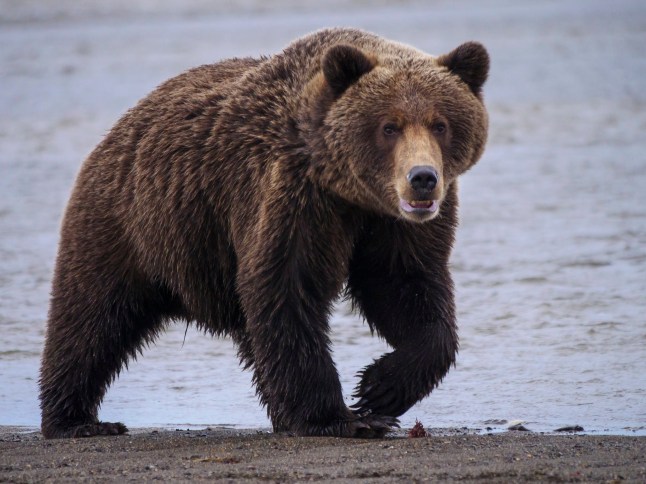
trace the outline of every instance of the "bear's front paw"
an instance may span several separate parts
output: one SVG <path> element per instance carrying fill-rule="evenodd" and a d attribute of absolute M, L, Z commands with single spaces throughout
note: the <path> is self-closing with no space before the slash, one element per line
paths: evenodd
<path fill-rule="evenodd" d="M 353 432 L 352 437 L 361 438 L 382 438 L 388 433 L 394 431 L 395 428 L 400 428 L 398 418 L 368 413 L 358 417 L 356 421 L 354 421 L 352 426 Z"/>
<path fill-rule="evenodd" d="M 407 385 L 405 379 L 396 369 L 387 355 L 364 369 L 360 374 L 361 380 L 353 396 L 360 400 L 351 406 L 356 415 L 372 414 L 398 417 L 406 411 L 421 397 L 416 393 L 411 391 L 411 385 Z"/>
<path fill-rule="evenodd" d="M 371 411 L 361 415 L 354 412 L 347 411 L 347 415 L 326 425 L 307 425 L 296 432 L 296 434 L 304 436 L 329 436 L 351 438 L 382 438 L 388 433 L 399 427 L 399 422 L 397 418 L 373 414 Z"/>

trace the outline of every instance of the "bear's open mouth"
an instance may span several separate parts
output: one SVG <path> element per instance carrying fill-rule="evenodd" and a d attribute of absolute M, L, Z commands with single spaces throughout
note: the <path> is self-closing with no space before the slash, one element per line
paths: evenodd
<path fill-rule="evenodd" d="M 411 213 L 419 213 L 423 212 L 432 213 L 436 212 L 439 206 L 439 202 L 436 200 L 415 200 L 407 201 L 403 199 L 400 199 L 400 207 L 405 211 Z"/>

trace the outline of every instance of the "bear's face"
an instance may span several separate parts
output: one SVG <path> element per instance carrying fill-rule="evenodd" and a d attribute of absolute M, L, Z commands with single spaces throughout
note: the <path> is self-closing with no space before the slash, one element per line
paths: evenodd
<path fill-rule="evenodd" d="M 333 183 L 332 189 L 344 198 L 382 212 L 416 222 L 429 221 L 438 215 L 449 185 L 476 162 L 482 153 L 487 133 L 487 118 L 480 94 L 481 87 L 487 76 L 489 62 L 487 53 L 480 44 L 466 43 L 446 55 L 435 58 L 421 53 L 407 57 L 395 56 L 373 57 L 352 46 L 338 45 L 328 50 L 322 61 L 322 92 L 319 102 L 323 107 L 320 129 L 326 154 L 336 173 L 329 176 L 330 181 L 349 180 L 344 183 Z"/>

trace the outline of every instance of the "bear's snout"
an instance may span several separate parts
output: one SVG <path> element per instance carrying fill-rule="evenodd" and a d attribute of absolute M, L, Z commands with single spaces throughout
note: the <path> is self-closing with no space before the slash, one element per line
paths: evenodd
<path fill-rule="evenodd" d="M 443 197 L 441 174 L 437 169 L 430 165 L 414 165 L 398 183 L 398 194 L 400 198 L 399 205 L 400 213 L 410 220 L 421 222 L 429 220 L 433 218 L 438 214 L 441 201 Z"/>
<path fill-rule="evenodd" d="M 406 177 L 411 187 L 417 196 L 416 199 L 426 199 L 435 188 L 438 182 L 438 173 L 433 167 L 427 166 L 414 166 L 408 173 Z"/>

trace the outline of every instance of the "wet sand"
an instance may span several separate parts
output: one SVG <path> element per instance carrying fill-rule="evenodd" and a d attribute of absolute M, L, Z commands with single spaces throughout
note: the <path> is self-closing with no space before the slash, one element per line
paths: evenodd
<path fill-rule="evenodd" d="M 646 438 L 622 436 L 554 435 L 520 432 L 477 435 L 454 431 L 432 432 L 431 437 L 407 438 L 403 430 L 398 436 L 377 440 L 322 438 L 302 438 L 254 430 L 209 429 L 203 430 L 139 430 L 125 436 L 45 441 L 39 433 L 15 433 L 16 428 L 0 427 L 0 481 L 22 482 L 93 481 L 208 480 L 288 482 L 314 480 L 389 482 L 420 481 L 443 481 L 508 482 L 542 480 L 557 482 L 646 482 Z"/>

